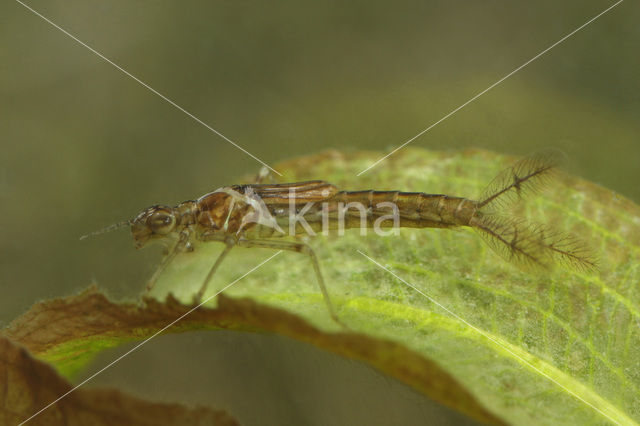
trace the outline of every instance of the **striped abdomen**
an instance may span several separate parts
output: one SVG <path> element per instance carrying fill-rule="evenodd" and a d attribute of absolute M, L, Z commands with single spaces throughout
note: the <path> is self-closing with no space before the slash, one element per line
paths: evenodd
<path fill-rule="evenodd" d="M 275 232 L 271 229 L 252 229 L 256 236 L 263 237 L 291 235 L 301 235 L 326 231 L 355 228 L 370 228 L 375 226 L 382 228 L 389 228 L 393 226 L 419 228 L 429 227 L 446 228 L 460 226 L 469 226 L 470 221 L 476 211 L 476 202 L 467 199 L 437 194 L 413 193 L 394 191 L 370 191 L 340 191 L 325 200 L 306 203 L 267 205 L 271 213 L 276 219 L 284 234 Z M 393 215 L 397 215 L 397 221 L 394 221 Z M 292 206 L 296 211 L 291 211 Z"/>
<path fill-rule="evenodd" d="M 416 192 L 382 191 L 341 191 L 330 201 L 336 204 L 340 203 L 344 206 L 353 205 L 354 209 L 347 210 L 347 214 L 356 216 L 360 213 L 354 207 L 362 204 L 368 212 L 368 226 L 372 225 L 378 217 L 391 214 L 391 206 L 396 206 L 400 220 L 399 227 L 431 227 L 446 228 L 460 226 L 469 226 L 470 221 L 477 209 L 476 202 L 465 198 L 453 197 L 441 194 L 428 194 Z M 388 226 L 394 225 L 390 221 Z"/>

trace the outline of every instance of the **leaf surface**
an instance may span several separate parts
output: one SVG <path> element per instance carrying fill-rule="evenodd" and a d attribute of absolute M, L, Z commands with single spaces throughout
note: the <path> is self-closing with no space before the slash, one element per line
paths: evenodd
<path fill-rule="evenodd" d="M 308 258 L 287 251 L 225 291 L 227 296 L 248 297 L 261 304 L 244 306 L 250 312 L 267 304 L 304 318 L 303 326 L 271 326 L 263 317 L 249 324 L 236 317 L 222 317 L 211 323 L 178 322 L 174 331 L 212 327 L 267 330 L 286 334 L 369 363 L 443 403 L 484 421 L 499 421 L 496 416 L 514 424 L 636 424 L 640 419 L 640 207 L 611 191 L 575 177 L 560 175 L 542 195 L 519 206 L 515 213 L 577 235 L 592 246 L 598 258 L 598 269 L 590 273 L 562 269 L 541 273 L 517 269 L 494 254 L 471 230 L 403 229 L 398 236 L 363 235 L 352 229 L 343 236 L 320 236 L 310 241 L 319 259 L 338 315 L 358 335 L 339 334 L 347 347 L 350 340 L 367 336 L 372 342 L 398 342 L 406 352 L 379 348 L 373 343 L 360 356 L 306 335 L 341 329 L 329 319 Z M 364 189 L 418 191 L 476 198 L 499 172 L 513 163 L 514 159 L 486 151 L 436 152 L 405 148 L 360 177 L 355 175 L 380 157 L 381 153 L 350 153 L 330 152 L 288 161 L 275 167 L 285 174 L 283 182 L 322 179 L 348 190 Z M 221 247 L 214 243 L 204 243 L 193 252 L 180 255 L 158 283 L 153 295 L 162 301 L 169 292 L 188 306 Z M 62 371 L 69 372 L 86 361 L 86 355 L 124 340 L 144 338 L 161 325 L 136 328 L 124 335 L 117 332 L 119 318 L 114 318 L 114 328 L 52 346 L 29 346 L 35 353 L 55 363 Z M 210 287 L 210 296 L 274 253 L 263 249 L 233 249 Z M 358 249 L 425 294 L 429 299 L 358 253 Z M 446 377 L 447 388 L 465 392 L 452 394 L 430 383 L 431 377 Z M 13 323 L 9 333 L 23 343 L 25 336 L 18 336 L 26 321 L 24 317 Z M 170 298 L 167 307 L 178 307 Z"/>
<path fill-rule="evenodd" d="M 22 343 L 39 356 L 51 362 L 63 371 L 74 370 L 88 361 L 101 350 L 130 341 L 151 338 L 178 318 L 184 317 L 166 332 L 181 332 L 206 329 L 222 329 L 275 332 L 301 340 L 350 358 L 365 361 L 392 376 L 397 377 L 419 389 L 439 402 L 457 409 L 484 422 L 500 424 L 500 420 L 485 409 L 451 376 L 431 361 L 397 343 L 350 332 L 325 333 L 295 315 L 259 304 L 249 299 L 232 299 L 221 295 L 218 299 L 219 306 L 215 309 L 204 307 L 193 310 L 196 305 L 184 305 L 171 296 L 163 303 L 153 299 L 145 299 L 145 306 L 112 302 L 93 287 L 76 296 L 50 300 L 37 304 L 15 322 L 5 333 L 13 339 Z"/>

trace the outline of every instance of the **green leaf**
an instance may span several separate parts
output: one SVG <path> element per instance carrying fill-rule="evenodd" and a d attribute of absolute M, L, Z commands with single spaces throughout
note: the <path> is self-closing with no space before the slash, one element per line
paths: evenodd
<path fill-rule="evenodd" d="M 639 276 L 640 208 L 613 192 L 577 178 L 561 174 L 542 195 L 528 201 L 518 214 L 575 234 L 592 246 L 598 257 L 598 270 L 590 273 L 558 269 L 552 272 L 537 273 L 520 270 L 494 254 L 472 230 L 426 229 L 403 229 L 398 237 L 362 236 L 358 230 L 348 231 L 345 236 L 317 237 L 310 241 L 319 258 L 331 296 L 340 317 L 352 329 L 376 337 L 392 339 L 434 361 L 450 373 L 492 411 L 513 424 L 599 424 L 604 423 L 635 424 L 640 418 L 640 307 Z M 283 182 L 322 178 L 348 190 L 366 189 L 420 191 L 476 198 L 497 173 L 514 163 L 514 158 L 476 150 L 452 153 L 405 149 L 361 176 L 355 175 L 380 157 L 380 153 L 328 153 L 297 159 L 275 167 L 284 173 Z M 308 258 L 288 251 L 225 291 L 227 295 L 242 296 L 283 308 L 327 329 L 336 329 L 325 308 Z M 180 300 L 189 301 L 221 247 L 212 247 L 182 258 L 160 281 L 156 294 L 172 291 Z M 236 249 L 216 277 L 214 287 L 221 288 L 271 254 L 268 250 Z M 362 251 L 454 313 L 456 318 L 356 252 Z"/>
<path fill-rule="evenodd" d="M 32 353 L 56 366 L 61 373 L 70 374 L 83 366 L 101 350 L 127 342 L 144 339 L 139 346 L 162 332 L 181 332 L 206 329 L 210 330 L 221 329 L 274 332 L 304 341 L 346 357 L 367 362 L 389 375 L 400 379 L 420 390 L 442 404 L 449 406 L 485 423 L 504 424 L 501 420 L 480 405 L 475 398 L 450 375 L 435 363 L 398 343 L 351 332 L 325 333 L 295 315 L 259 304 L 247 298 L 234 299 L 219 295 L 217 309 L 182 304 L 171 296 L 164 302 L 146 298 L 144 306 L 127 303 L 113 303 L 95 288 L 91 288 L 77 295 L 40 302 L 15 321 L 4 332 L 9 338 L 29 348 Z"/>
<path fill-rule="evenodd" d="M 599 270 L 587 273 L 560 269 L 545 273 L 521 271 L 494 254 L 472 230 L 424 229 L 403 229 L 399 236 L 360 235 L 359 230 L 350 230 L 343 236 L 316 237 L 310 241 L 319 259 L 331 297 L 342 321 L 353 330 L 379 342 L 395 341 L 407 349 L 386 351 L 372 343 L 357 356 L 335 343 L 322 344 L 314 327 L 271 324 L 268 316 L 258 314 L 249 322 L 245 316 L 223 315 L 211 323 L 193 318 L 171 331 L 218 327 L 276 331 L 369 363 L 439 401 L 484 421 L 500 422 L 487 410 L 512 424 L 636 424 L 640 419 L 640 308 L 639 277 L 640 207 L 608 190 L 571 176 L 562 176 L 541 196 L 529 202 L 517 213 L 576 234 L 592 246 L 599 257 Z M 475 198 L 497 173 L 514 162 L 513 158 L 482 151 L 447 153 L 405 148 L 360 177 L 355 175 L 380 157 L 380 153 L 352 153 L 331 152 L 293 160 L 275 167 L 284 173 L 284 181 L 325 179 L 346 190 L 371 189 L 431 192 Z M 314 326 L 327 331 L 343 331 L 329 318 L 308 257 L 287 251 L 224 291 L 226 296 L 245 297 L 299 315 Z M 160 327 L 160 322 L 128 332 L 126 327 L 86 334 L 78 338 L 30 349 L 68 372 L 81 366 L 91 353 L 126 340 L 145 338 Z M 189 304 L 221 247 L 217 243 L 204 243 L 193 252 L 180 255 L 158 281 L 153 296 L 163 299 L 170 292 L 185 304 Z M 234 249 L 211 284 L 208 295 L 212 295 L 274 253 L 265 249 Z M 359 250 L 432 299 L 428 299 L 360 254 Z M 27 323 L 23 317 L 9 327 L 11 337 L 21 341 L 19 325 Z M 448 377 L 440 388 L 418 371 L 429 371 L 435 377 Z M 260 305 L 249 305 L 246 312 L 262 312 Z"/>

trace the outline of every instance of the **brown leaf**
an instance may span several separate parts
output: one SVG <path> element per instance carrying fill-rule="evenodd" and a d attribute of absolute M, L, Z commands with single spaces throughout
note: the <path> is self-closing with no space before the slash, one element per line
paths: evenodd
<path fill-rule="evenodd" d="M 229 426 L 239 424 L 225 412 L 202 407 L 190 408 L 177 404 L 150 402 L 124 394 L 118 390 L 79 388 L 30 420 L 27 424 L 52 426 L 61 425 L 134 425 L 138 426 L 151 425 L 212 425 Z M 25 349 L 18 346 L 5 337 L 0 337 L 0 425 L 17 425 L 72 389 L 72 385 L 62 378 L 48 365 L 31 357 Z"/>
<path fill-rule="evenodd" d="M 362 334 L 349 332 L 325 333 L 299 317 L 285 311 L 259 304 L 249 299 L 234 299 L 219 295 L 217 309 L 200 307 L 169 328 L 167 332 L 217 328 L 251 331 L 263 331 L 274 332 L 294 338 L 346 357 L 365 362 L 417 389 L 434 400 L 480 421 L 496 424 L 504 423 L 487 410 L 449 374 L 435 363 L 395 342 L 373 338 Z M 37 304 L 14 322 L 2 333 L 25 346 L 36 355 L 55 360 L 62 365 L 70 359 L 77 363 L 79 358 L 92 356 L 93 345 L 80 343 L 100 339 L 116 342 L 145 339 L 186 313 L 194 307 L 181 304 L 170 295 L 165 303 L 152 299 L 145 299 L 146 306 L 112 303 L 101 293 L 92 287 L 78 295 L 46 301 Z"/>

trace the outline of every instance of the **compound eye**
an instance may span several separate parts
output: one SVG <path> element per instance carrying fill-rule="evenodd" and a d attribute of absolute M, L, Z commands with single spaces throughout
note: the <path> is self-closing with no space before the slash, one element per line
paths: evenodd
<path fill-rule="evenodd" d="M 173 229 L 175 222 L 175 218 L 172 214 L 165 212 L 162 211 L 153 213 L 149 218 L 148 224 L 152 231 L 157 234 L 166 234 L 170 233 Z"/>

